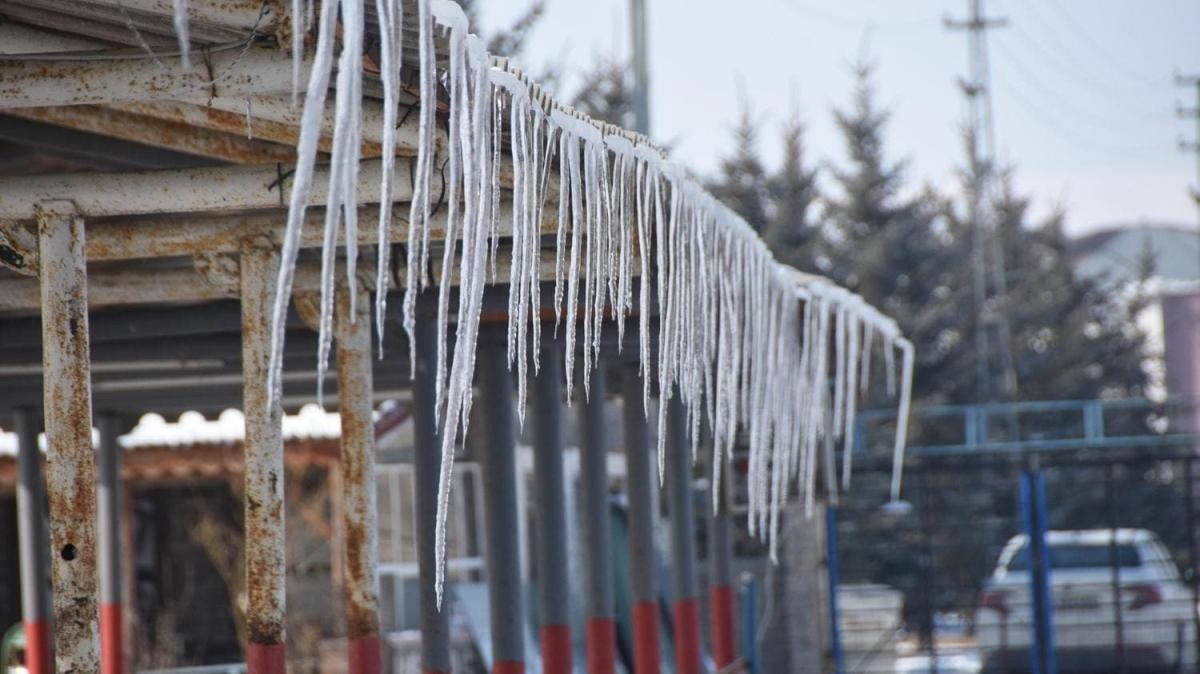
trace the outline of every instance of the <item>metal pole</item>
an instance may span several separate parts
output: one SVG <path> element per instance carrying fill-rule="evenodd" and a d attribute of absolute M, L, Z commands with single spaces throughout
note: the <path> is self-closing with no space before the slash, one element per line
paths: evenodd
<path fill-rule="evenodd" d="M 534 394 L 530 410 L 533 424 L 535 498 L 538 517 L 538 538 L 537 561 L 541 647 L 544 674 L 570 674 L 573 670 L 573 652 L 570 628 L 566 514 L 562 444 L 562 341 L 548 339 L 541 347 L 539 372 L 534 376 Z"/>
<path fill-rule="evenodd" d="M 696 573 L 696 556 L 694 534 L 695 525 L 690 448 L 687 436 L 687 415 L 679 393 L 677 389 L 666 403 L 666 478 L 670 508 L 674 598 L 674 640 L 677 674 L 701 674 L 701 652 L 699 622 L 699 606 Z"/>
<path fill-rule="evenodd" d="M 579 423 L 581 431 L 581 485 L 583 500 L 584 537 L 587 542 L 585 556 L 585 576 L 587 592 L 587 614 L 586 631 L 587 673 L 592 674 L 612 674 L 615 670 L 615 621 L 611 553 L 611 530 L 608 491 L 607 450 L 605 427 L 605 411 L 607 387 L 607 376 L 600 362 L 591 371 L 587 400 L 579 407 Z"/>
<path fill-rule="evenodd" d="M 1050 595 L 1047 552 L 1045 548 L 1045 532 L 1044 483 L 1041 473 L 1033 467 L 1022 471 L 1020 485 L 1020 499 L 1030 551 L 1030 591 L 1033 620 L 1031 627 L 1033 631 L 1030 667 L 1033 674 L 1056 674 L 1053 659 L 1053 634 L 1052 615 L 1049 609 L 1052 604 Z"/>
<path fill-rule="evenodd" d="M 285 635 L 286 567 L 285 557 L 283 484 L 285 479 L 281 426 L 282 410 L 278 399 L 272 405 L 267 385 L 270 344 L 270 314 L 275 292 L 275 277 L 279 263 L 278 252 L 264 241 L 243 245 L 240 266 L 243 356 L 243 385 L 245 428 L 244 456 L 245 472 L 245 562 L 248 599 L 247 622 L 249 633 L 247 668 L 249 674 L 281 674 L 286 671 L 284 639 Z"/>
<path fill-rule="evenodd" d="M 736 657 L 735 628 L 735 592 L 733 586 L 732 568 L 731 523 L 728 505 L 730 467 L 726 464 L 718 487 L 722 493 L 716 511 L 707 510 L 711 513 L 709 543 L 709 557 L 711 561 L 710 580 L 710 604 L 713 658 L 718 669 L 732 665 Z"/>
<path fill-rule="evenodd" d="M 61 673 L 94 673 L 100 670 L 98 642 L 97 605 L 95 456 L 93 448 L 84 229 L 83 219 L 70 214 L 73 205 L 58 203 L 59 211 L 43 208 L 38 211 L 43 337 L 44 412 L 47 443 L 47 490 L 49 506 L 56 668 Z"/>
<path fill-rule="evenodd" d="M 745 573 L 742 578 L 743 628 L 743 639 L 747 671 L 751 674 L 759 674 L 758 623 L 758 610 L 757 606 L 758 588 L 755 578 L 751 573 Z"/>
<path fill-rule="evenodd" d="M 626 464 L 626 487 L 629 511 L 629 541 L 632 594 L 634 674 L 658 674 L 661 668 L 657 565 L 654 524 L 658 517 L 653 491 L 655 487 L 646 415 L 643 403 L 643 382 L 636 365 L 629 364 L 624 367 L 621 379 L 623 403 Z"/>
<path fill-rule="evenodd" d="M 842 648 L 837 589 L 840 583 L 839 553 L 837 529 L 837 516 L 838 508 L 833 505 L 827 505 L 825 517 L 829 591 L 830 627 L 831 646 L 834 674 L 844 674 L 845 670 L 844 653 Z"/>
<path fill-rule="evenodd" d="M 634 100 L 635 130 L 644 135 L 650 135 L 649 92 L 649 83 L 646 20 L 646 0 L 631 0 L 631 16 L 634 74 Z"/>
<path fill-rule="evenodd" d="M 514 412 L 512 387 L 505 346 L 500 343 L 486 343 L 479 346 L 481 415 L 480 428 L 483 440 L 480 444 L 483 473 L 483 492 L 485 508 L 486 542 L 486 560 L 489 595 L 493 663 L 492 674 L 523 674 L 525 667 L 524 640 L 524 616 L 520 572 L 520 554 L 517 539 L 519 508 L 516 485 Z"/>
<path fill-rule="evenodd" d="M 1184 462 L 1184 505 L 1186 525 L 1185 529 L 1189 555 L 1189 567 L 1192 571 L 1192 577 L 1189 583 L 1192 597 L 1191 605 L 1200 606 L 1200 578 L 1196 575 L 1200 568 L 1200 550 L 1194 528 L 1196 521 L 1194 483 L 1194 458 L 1187 458 Z M 1194 635 L 1193 646 L 1195 653 L 1196 661 L 1200 663 L 1200 611 L 1192 611 L 1192 615 Z"/>
<path fill-rule="evenodd" d="M 346 605 L 348 674 L 379 674 L 382 670 L 378 589 L 378 532 L 374 457 L 375 451 L 373 409 L 370 295 L 360 290 L 352 306 L 348 290 L 343 286 L 338 294 L 335 320 L 339 405 L 341 424 L 341 460 L 344 590 Z"/>
<path fill-rule="evenodd" d="M 441 453 L 441 434 L 436 418 L 435 376 L 438 348 L 436 324 L 431 315 L 437 302 L 435 293 L 426 290 L 418 299 L 418 314 L 413 337 L 415 344 L 414 378 L 412 386 L 414 436 L 414 483 L 417 556 L 420 585 L 419 591 L 421 643 L 421 667 L 424 674 L 450 674 L 449 610 L 439 610 L 434 585 L 436 570 L 436 539 L 433 524 L 436 520 Z"/>
<path fill-rule="evenodd" d="M 1119 547 L 1117 540 L 1117 512 L 1115 488 L 1115 465 L 1109 462 L 1105 467 L 1105 490 L 1109 530 L 1109 543 L 1108 548 L 1110 568 L 1110 585 L 1113 598 L 1114 639 L 1117 670 L 1120 674 L 1126 674 L 1128 670 L 1125 648 L 1120 573 Z"/>
<path fill-rule="evenodd" d="M 114 412 L 102 412 L 98 419 L 100 441 L 98 456 L 99 479 L 98 502 L 99 515 L 98 524 L 100 603 L 100 627 L 102 670 L 104 674 L 120 674 L 124 671 L 121 551 L 121 450 L 118 444 L 119 418 Z"/>
<path fill-rule="evenodd" d="M 49 582 L 45 574 L 49 566 L 47 555 L 49 548 L 44 505 L 45 494 L 42 471 L 42 457 L 37 445 L 38 429 L 36 412 L 30 408 L 20 408 L 14 414 L 14 426 L 18 439 L 19 480 L 17 490 L 18 528 L 23 621 L 26 644 L 25 666 L 29 674 L 52 674 L 49 616 L 50 606 Z"/>

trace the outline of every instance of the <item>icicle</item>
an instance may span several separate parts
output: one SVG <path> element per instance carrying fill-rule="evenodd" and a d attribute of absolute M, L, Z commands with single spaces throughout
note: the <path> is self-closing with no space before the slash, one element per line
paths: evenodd
<path fill-rule="evenodd" d="M 433 156 L 435 152 L 433 141 L 436 92 L 436 66 L 434 58 L 433 33 L 430 0 L 417 0 L 419 33 L 418 43 L 420 108 L 419 113 L 418 151 L 414 169 L 413 188 L 407 241 L 406 282 L 403 311 L 403 325 L 408 337 L 410 349 L 410 377 L 416 377 L 415 309 L 419 286 L 424 287 L 428 257 L 428 243 L 430 223 L 430 188 Z"/>
<path fill-rule="evenodd" d="M 311 181 L 324 112 L 325 100 L 332 65 L 333 37 L 336 13 L 336 3 L 324 3 L 322 7 L 316 50 L 302 114 L 300 131 L 286 226 L 281 252 L 281 261 L 272 309 L 270 366 L 268 374 L 268 390 L 272 405 L 280 397 L 282 361 L 287 310 L 290 300 L 296 259 L 299 251 L 300 237 L 311 188 Z"/>
<path fill-rule="evenodd" d="M 403 4 L 398 0 L 375 0 L 380 26 L 381 77 L 384 91 L 384 113 L 382 147 L 382 168 L 378 238 L 375 311 L 379 358 L 383 359 L 386 309 L 386 299 L 390 276 L 391 230 L 393 207 L 393 182 L 395 159 L 395 133 L 397 110 L 397 96 L 400 85 L 400 59 L 402 51 Z"/>
<path fill-rule="evenodd" d="M 173 23 L 178 42 L 183 69 L 186 71 L 191 69 L 190 50 L 189 17 L 188 0 L 173 0 Z M 297 58 L 297 63 L 301 60 Z"/>
<path fill-rule="evenodd" d="M 898 501 L 900 497 L 901 482 L 903 466 L 903 457 L 911 409 L 911 392 L 915 358 L 913 346 L 909 340 L 902 338 L 898 338 L 894 345 L 902 351 L 902 365 L 903 371 L 900 392 L 900 399 L 897 420 L 897 427 L 893 453 L 893 474 L 891 484 L 891 501 Z"/>

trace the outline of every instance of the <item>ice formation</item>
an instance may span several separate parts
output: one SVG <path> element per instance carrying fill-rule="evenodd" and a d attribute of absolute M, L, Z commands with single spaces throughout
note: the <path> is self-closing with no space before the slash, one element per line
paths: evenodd
<path fill-rule="evenodd" d="M 443 442 L 436 530 L 439 598 L 444 576 L 446 521 L 455 448 L 467 431 L 484 285 L 503 280 L 509 287 L 507 349 L 510 367 L 516 368 L 520 412 L 523 419 L 529 362 L 536 368 L 541 331 L 542 234 L 552 234 L 555 328 L 565 333 L 567 399 L 576 396 L 574 357 L 580 347 L 585 396 L 590 369 L 597 366 L 604 318 L 611 314 L 622 337 L 627 316 L 637 311 L 640 367 L 645 379 L 643 403 L 649 413 L 652 389 L 679 397 L 685 406 L 695 454 L 704 424 L 712 430 L 713 507 L 740 429 L 748 440 L 748 526 L 776 552 L 781 506 L 795 487 L 810 513 L 818 492 L 818 473 L 830 497 L 848 487 L 858 399 L 868 389 L 873 349 L 882 350 L 889 392 L 899 397 L 891 497 L 898 498 L 915 354 L 893 321 L 844 288 L 777 263 L 749 224 L 714 198 L 644 137 L 596 121 L 554 100 L 516 68 L 487 53 L 453 0 L 417 0 L 419 94 L 423 102 L 436 101 L 440 80 L 448 97 L 446 147 L 434 147 L 435 104 L 421 105 L 406 251 L 403 325 L 412 337 L 417 292 L 435 283 L 428 277 L 436 153 L 445 196 L 445 246 L 438 280 L 436 397 Z M 322 259 L 319 370 L 326 371 L 338 243 L 346 244 L 347 293 L 357 290 L 357 185 L 361 130 L 364 0 L 320 2 L 313 62 L 307 83 L 273 319 L 270 387 L 279 396 L 283 330 L 332 69 L 337 18 L 341 18 L 334 126 Z M 397 95 L 400 85 L 401 0 L 375 0 L 380 32 L 380 63 L 384 97 L 383 161 L 376 288 L 376 321 L 381 332 L 388 281 Z M 303 49 L 302 27 L 312 23 L 310 0 L 293 0 L 293 50 Z M 501 219 L 511 221 L 511 256 L 506 279 L 496 273 Z M 452 286 L 459 287 L 453 349 L 448 343 Z M 449 47 L 443 73 L 433 47 L 439 27 Z M 659 405 L 659 463 L 664 462 L 665 405 Z M 175 0 L 181 39 L 186 33 L 186 0 Z M 651 343 L 650 314 L 659 315 L 658 347 Z M 894 352 L 902 353 L 898 386 Z M 840 480 L 835 452 L 842 447 Z M 502 167 L 512 169 L 502 188 Z"/>

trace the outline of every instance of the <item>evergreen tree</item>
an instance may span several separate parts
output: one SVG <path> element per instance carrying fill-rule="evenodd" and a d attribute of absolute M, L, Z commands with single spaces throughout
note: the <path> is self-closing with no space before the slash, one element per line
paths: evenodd
<path fill-rule="evenodd" d="M 744 218 L 753 229 L 761 234 L 766 230 L 769 220 L 769 200 L 770 196 L 769 177 L 759 153 L 758 142 L 758 120 L 744 100 L 738 120 L 733 129 L 734 145 L 733 153 L 721 161 L 717 179 L 709 183 L 709 190 L 720 200 Z"/>
<path fill-rule="evenodd" d="M 793 113 L 785 123 L 782 130 L 783 155 L 779 169 L 770 176 L 767 187 L 771 216 L 763 236 L 767 244 L 779 260 L 804 271 L 817 272 L 820 267 L 820 228 L 814 211 L 818 195 L 816 170 L 807 166 L 803 142 L 804 126 L 798 115 Z"/>
<path fill-rule="evenodd" d="M 572 105 L 594 118 L 627 128 L 634 127 L 633 90 L 632 72 L 629 64 L 601 55 L 583 76 Z"/>

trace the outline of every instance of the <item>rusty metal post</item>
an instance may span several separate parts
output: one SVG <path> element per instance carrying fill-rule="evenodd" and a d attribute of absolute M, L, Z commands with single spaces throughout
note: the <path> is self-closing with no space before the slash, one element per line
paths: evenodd
<path fill-rule="evenodd" d="M 523 674 L 525 670 L 524 637 L 525 624 L 520 573 L 520 553 L 517 534 L 520 504 L 517 497 L 516 481 L 514 411 L 511 375 L 508 369 L 505 345 L 496 341 L 479 345 L 481 419 L 478 428 L 483 439 L 479 444 L 483 469 L 483 493 L 485 508 L 486 544 L 486 562 L 489 596 L 493 665 L 492 674 Z"/>
<path fill-rule="evenodd" d="M 623 403 L 626 468 L 626 487 L 629 511 L 629 540 L 632 594 L 634 674 L 658 674 L 661 668 L 657 565 L 654 529 L 658 516 L 654 495 L 654 472 L 649 445 L 649 435 L 643 400 L 643 381 L 636 364 L 626 364 L 621 379 Z"/>
<path fill-rule="evenodd" d="M 413 336 L 415 343 L 414 379 L 412 389 L 414 436 L 414 479 L 417 558 L 420 584 L 419 588 L 421 644 L 421 667 L 423 674 L 451 674 L 448 610 L 439 610 L 434 585 L 436 570 L 436 538 L 433 524 L 436 520 L 441 450 L 441 436 L 436 418 L 435 375 L 438 349 L 436 323 L 433 317 L 437 301 L 436 293 L 427 290 L 419 296 L 417 306 L 418 315 Z"/>
<path fill-rule="evenodd" d="M 581 439 L 580 477 L 583 506 L 583 534 L 587 544 L 585 554 L 586 618 L 587 674 L 612 674 L 615 670 L 615 620 L 611 552 L 611 531 L 608 493 L 607 448 L 605 428 L 605 413 L 607 378 L 601 362 L 591 370 L 587 400 L 579 406 L 579 423 Z"/>
<path fill-rule="evenodd" d="M 47 557 L 49 546 L 43 500 L 45 496 L 42 469 L 42 458 L 37 444 L 38 430 L 36 412 L 30 408 L 17 409 L 14 418 L 14 426 L 18 439 L 19 480 L 17 490 L 18 528 L 23 623 L 26 643 L 26 668 L 29 674 L 52 674 L 49 619 L 50 603 L 49 583 L 46 574 L 49 564 Z"/>
<path fill-rule="evenodd" d="M 243 406 L 245 421 L 244 461 L 246 586 L 248 597 L 247 622 L 249 634 L 247 664 L 248 674 L 281 674 L 286 671 L 284 639 L 286 582 L 283 485 L 285 480 L 281 423 L 282 411 L 278 399 L 273 403 L 267 386 L 270 343 L 270 313 L 275 291 L 275 279 L 279 263 L 279 253 L 267 242 L 246 242 L 241 251 L 240 272 L 242 318 Z"/>
<path fill-rule="evenodd" d="M 677 388 L 667 401 L 660 403 L 668 406 L 666 414 L 666 481 L 669 502 L 672 551 L 674 603 L 674 636 L 677 674 L 701 674 L 701 665 L 698 586 L 696 570 L 695 519 L 692 486 L 692 470 L 687 425 L 687 415 Z"/>
<path fill-rule="evenodd" d="M 563 403 L 562 340 L 546 339 L 540 350 L 540 367 L 534 378 L 534 391 L 530 411 L 533 433 L 535 498 L 538 518 L 538 537 L 537 562 L 541 649 L 544 674 L 570 674 L 573 670 L 573 651 L 570 624 L 566 513 L 563 460 L 562 409 Z"/>
<path fill-rule="evenodd" d="M 49 504 L 56 668 L 61 674 L 94 673 L 100 670 L 97 615 L 95 456 L 93 447 L 84 227 L 82 218 L 73 215 L 73 205 L 61 202 L 38 209 L 43 338 L 44 410 L 47 445 L 47 490 Z"/>
<path fill-rule="evenodd" d="M 379 674 L 382 670 L 378 590 L 378 548 L 376 487 L 374 471 L 374 441 L 370 298 L 367 292 L 359 292 L 352 307 L 348 291 L 343 286 L 338 294 L 335 321 L 339 406 L 341 422 L 341 461 L 344 587 L 346 606 L 349 674 Z"/>
<path fill-rule="evenodd" d="M 103 674 L 122 674 L 124 670 L 121 553 L 121 480 L 120 471 L 121 457 L 118 443 L 119 419 L 114 412 L 105 412 L 98 415 L 99 436 L 98 461 L 99 484 L 98 495 L 98 532 L 100 599 L 100 626 L 102 669 Z"/>
<path fill-rule="evenodd" d="M 710 620 L 712 636 L 712 651 L 715 664 L 719 669 L 730 666 L 736 658 L 735 633 L 735 611 L 736 593 L 733 585 L 731 531 L 731 519 L 728 506 L 730 466 L 726 463 L 721 473 L 722 477 L 718 486 L 721 495 L 716 512 L 710 508 L 709 556 L 710 562 Z M 714 455 L 712 461 L 723 460 Z"/>

